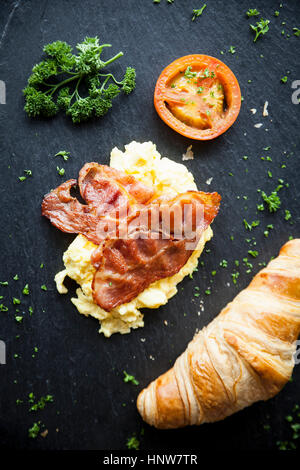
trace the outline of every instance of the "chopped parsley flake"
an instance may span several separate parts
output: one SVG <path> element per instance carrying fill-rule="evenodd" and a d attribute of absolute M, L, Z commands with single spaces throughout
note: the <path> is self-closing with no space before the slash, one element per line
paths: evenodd
<path fill-rule="evenodd" d="M 300 37 L 300 29 L 296 27 L 293 28 L 293 33 L 296 37 Z"/>
<path fill-rule="evenodd" d="M 29 428 L 28 432 L 28 436 L 31 438 L 35 439 L 38 435 L 40 431 L 41 427 L 40 429 L 41 422 L 39 421 L 35 423 L 34 422 L 31 428 Z"/>
<path fill-rule="evenodd" d="M 41 289 L 45 291 L 47 291 L 47 286 L 45 284 L 41 286 Z"/>
<path fill-rule="evenodd" d="M 240 273 L 238 272 L 233 272 L 235 273 L 231 273 L 232 279 L 234 284 L 238 283 L 237 282 L 237 278 L 238 279 Z"/>
<path fill-rule="evenodd" d="M 23 289 L 22 293 L 25 295 L 29 295 L 29 286 L 30 285 L 26 284 Z"/>
<path fill-rule="evenodd" d="M 187 66 L 187 67 L 184 74 L 185 77 L 190 79 L 195 77 L 197 76 L 197 72 L 192 72 L 192 66 Z"/>
<path fill-rule="evenodd" d="M 29 409 L 29 411 L 35 411 L 40 410 L 45 408 L 46 404 L 46 403 L 55 401 L 54 400 L 54 397 L 51 395 L 42 396 L 36 403 L 34 403 L 35 399 L 34 395 L 35 394 L 31 393 L 29 395 L 29 403 L 32 403 L 32 405 Z"/>
<path fill-rule="evenodd" d="M 140 443 L 136 436 L 134 435 L 128 439 L 126 444 L 128 449 L 140 450 L 139 449 L 139 447 Z"/>
<path fill-rule="evenodd" d="M 247 219 L 243 219 L 243 221 L 244 225 L 247 230 L 251 231 L 252 229 L 253 228 L 259 225 L 261 223 L 258 220 L 254 221 L 250 224 L 245 220 Z"/>
<path fill-rule="evenodd" d="M 269 196 L 263 191 L 262 190 L 261 195 L 263 199 L 266 203 L 270 212 L 276 212 L 279 208 L 281 204 L 281 201 L 278 195 L 277 190 L 274 190 Z"/>
<path fill-rule="evenodd" d="M 201 16 L 207 5 L 205 4 L 199 9 L 193 9 L 193 14 L 192 21 L 194 21 L 197 17 Z"/>
<path fill-rule="evenodd" d="M 229 265 L 228 264 L 227 260 L 223 259 L 220 263 L 220 266 L 224 268 L 225 268 Z"/>
<path fill-rule="evenodd" d="M 129 374 L 124 370 L 124 372 L 123 370 L 124 376 L 123 380 L 126 384 L 127 382 L 131 382 L 135 385 L 139 385 L 139 381 L 136 380 L 134 376 Z"/>
<path fill-rule="evenodd" d="M 290 211 L 286 209 L 285 212 L 285 217 L 284 217 L 286 221 L 290 220 L 292 216 L 291 215 Z"/>
<path fill-rule="evenodd" d="M 246 13 L 246 14 L 248 17 L 259 16 L 260 13 L 259 12 L 257 9 L 249 9 Z"/>
<path fill-rule="evenodd" d="M 56 168 L 59 175 L 62 176 L 65 174 L 65 169 L 64 168 L 60 168 L 57 166 Z"/>
<path fill-rule="evenodd" d="M 66 150 L 63 150 L 59 151 L 59 152 L 55 154 L 55 156 L 59 156 L 63 157 L 64 160 L 67 161 L 70 155 L 70 152 L 64 151 Z"/>
<path fill-rule="evenodd" d="M 248 254 L 255 258 L 258 256 L 258 251 L 248 250 Z"/>

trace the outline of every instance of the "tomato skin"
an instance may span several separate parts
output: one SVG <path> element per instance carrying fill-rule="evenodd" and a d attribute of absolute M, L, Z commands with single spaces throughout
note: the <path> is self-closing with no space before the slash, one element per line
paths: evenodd
<path fill-rule="evenodd" d="M 232 71 L 223 62 L 216 58 L 206 55 L 196 54 L 182 57 L 169 64 L 161 73 L 157 81 L 154 94 L 154 105 L 157 112 L 161 119 L 171 128 L 182 135 L 195 140 L 210 140 L 215 138 L 224 133 L 235 121 L 239 113 L 241 105 L 241 94 L 238 82 Z M 216 125 L 209 129 L 199 129 L 187 125 L 174 116 L 167 106 L 165 101 L 164 96 L 168 83 L 179 73 L 185 71 L 188 66 L 200 66 L 206 68 L 216 70 L 216 75 L 221 82 L 224 88 L 227 107 L 224 118 L 219 120 Z"/>

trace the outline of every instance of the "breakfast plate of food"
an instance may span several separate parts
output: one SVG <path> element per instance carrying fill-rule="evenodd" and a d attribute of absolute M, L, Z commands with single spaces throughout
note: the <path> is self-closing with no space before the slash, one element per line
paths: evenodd
<path fill-rule="evenodd" d="M 0 136 L 2 181 L 0 307 L 1 449 L 64 450 L 97 450 L 103 464 L 137 464 L 139 457 L 122 461 L 126 453 L 164 455 L 164 464 L 184 453 L 194 458 L 183 463 L 198 463 L 204 450 L 297 450 L 300 442 L 299 374 L 300 344 L 299 129 L 299 68 L 297 62 L 300 15 L 295 1 L 251 9 L 245 2 L 228 2 L 225 11 L 219 1 L 199 5 L 175 0 L 147 1 L 137 8 L 137 1 L 125 0 L 121 11 L 117 2 L 88 1 L 88 9 L 77 1 L 71 10 L 67 1 L 54 2 L 7 2 L 0 24 Z"/>

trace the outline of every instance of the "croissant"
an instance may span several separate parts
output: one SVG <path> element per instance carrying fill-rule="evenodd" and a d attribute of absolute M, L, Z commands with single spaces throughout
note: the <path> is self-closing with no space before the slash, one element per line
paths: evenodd
<path fill-rule="evenodd" d="M 267 400 L 279 392 L 289 379 L 293 371 L 296 343 L 300 330 L 300 239 L 294 239 L 285 244 L 281 249 L 278 257 L 274 259 L 254 277 L 250 285 L 236 296 L 207 327 L 203 328 L 192 340 L 185 351 L 176 361 L 173 367 L 154 381 L 138 395 L 137 406 L 140 414 L 147 423 L 161 429 L 167 429 L 218 421 L 260 400 Z"/>

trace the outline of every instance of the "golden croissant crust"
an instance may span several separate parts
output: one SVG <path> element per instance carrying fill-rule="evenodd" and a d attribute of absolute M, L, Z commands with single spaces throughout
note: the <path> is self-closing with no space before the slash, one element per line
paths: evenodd
<path fill-rule="evenodd" d="M 260 400 L 266 400 L 278 393 L 290 378 L 294 365 L 293 355 L 300 330 L 300 238 L 288 242 L 281 248 L 279 256 L 273 260 L 255 276 L 249 286 L 238 294 L 207 327 L 203 328 L 193 339 L 171 369 L 159 377 L 140 393 L 137 402 L 138 410 L 145 421 L 158 428 L 167 429 L 218 421 Z"/>

